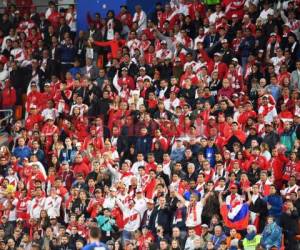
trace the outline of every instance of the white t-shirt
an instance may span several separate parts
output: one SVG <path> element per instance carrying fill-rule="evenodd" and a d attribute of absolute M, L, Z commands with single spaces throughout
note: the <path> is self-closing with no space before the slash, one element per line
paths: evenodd
<path fill-rule="evenodd" d="M 190 207 L 190 202 L 186 200 L 185 205 L 187 207 L 187 211 L 186 226 L 189 227 L 194 227 L 200 225 L 201 225 L 202 221 L 201 222 L 201 217 L 203 209 L 203 205 L 204 206 L 202 201 L 197 202 L 195 207 L 193 208 Z"/>
<path fill-rule="evenodd" d="M 15 198 L 12 202 L 12 204 L 14 207 L 14 209 L 10 210 L 8 214 L 8 221 L 16 221 L 17 217 L 16 219 L 16 206 L 18 202 L 17 198 L 16 200 Z M 6 199 L 3 204 L 4 207 L 7 207 L 8 205 L 8 200 Z"/>

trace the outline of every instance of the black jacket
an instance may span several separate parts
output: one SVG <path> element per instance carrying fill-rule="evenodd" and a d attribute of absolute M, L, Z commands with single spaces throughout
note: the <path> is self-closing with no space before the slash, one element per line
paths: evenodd
<path fill-rule="evenodd" d="M 280 139 L 278 134 L 272 131 L 273 132 L 267 133 L 266 134 L 263 139 L 263 143 L 264 142 L 268 145 L 270 149 L 273 149 L 279 141 L 279 139 Z"/>
<path fill-rule="evenodd" d="M 169 233 L 170 231 L 170 226 L 171 218 L 169 208 L 165 207 L 166 208 L 161 209 L 158 207 L 156 207 L 152 213 L 150 217 L 149 227 L 151 231 L 155 234 L 156 234 L 156 226 L 159 225 L 160 225 L 165 229 L 165 233 Z"/>
<path fill-rule="evenodd" d="M 286 212 L 283 213 L 281 217 L 281 225 L 283 229 L 283 232 L 289 235 L 296 235 L 298 230 L 298 221 L 299 217 L 298 212 L 295 208 L 291 213 L 292 214 L 289 214 Z"/>

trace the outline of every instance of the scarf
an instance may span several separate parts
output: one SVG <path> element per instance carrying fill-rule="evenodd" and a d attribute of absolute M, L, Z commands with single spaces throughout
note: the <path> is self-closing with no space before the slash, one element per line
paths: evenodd
<path fill-rule="evenodd" d="M 196 208 L 196 204 L 190 204 L 189 207 L 189 213 L 188 211 L 189 215 L 192 213 L 194 221 L 196 222 L 197 221 Z"/>

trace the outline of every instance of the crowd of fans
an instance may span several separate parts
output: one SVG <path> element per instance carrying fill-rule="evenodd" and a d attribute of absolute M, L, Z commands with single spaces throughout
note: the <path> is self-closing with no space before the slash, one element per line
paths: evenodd
<path fill-rule="evenodd" d="M 147 13 L 139 6 L 135 6 L 135 13 L 128 13 L 127 6 L 122 5 L 118 14 L 108 10 L 107 16 L 87 12 L 88 31 L 76 30 L 76 8 L 60 9 L 51 0 L 45 13 L 38 13 L 34 5 L 19 6 L 9 4 L 0 17 L 0 67 L 1 109 L 14 111 L 10 124 L 1 119 L 1 133 L 8 132 L 8 143 L 0 147 L 0 250 L 34 250 L 129 249 L 146 250 L 253 249 L 299 249 L 300 177 L 300 46 L 300 0 L 288 1 L 231 0 L 172 0 L 165 4 L 155 3 L 155 12 Z"/>

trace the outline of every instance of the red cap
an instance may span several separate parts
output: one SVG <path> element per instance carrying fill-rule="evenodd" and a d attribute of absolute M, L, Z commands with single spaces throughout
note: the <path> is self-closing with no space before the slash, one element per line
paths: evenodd
<path fill-rule="evenodd" d="M 232 184 L 230 187 L 230 189 L 237 189 L 238 188 L 236 184 Z"/>

